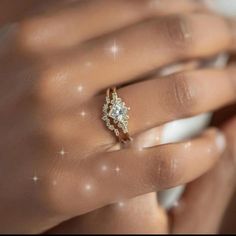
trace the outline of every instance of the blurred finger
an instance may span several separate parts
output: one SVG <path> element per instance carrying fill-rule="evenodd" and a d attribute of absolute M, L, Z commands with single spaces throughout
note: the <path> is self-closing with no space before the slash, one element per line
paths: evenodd
<path fill-rule="evenodd" d="M 228 149 L 215 168 L 205 175 L 192 183 L 188 185 L 185 193 L 180 201 L 172 211 L 171 214 L 173 221 L 173 233 L 177 234 L 182 233 L 192 233 L 196 234 L 207 233 L 217 233 L 221 224 L 222 218 L 233 194 L 235 189 L 236 179 L 236 152 L 235 147 L 236 141 L 235 132 L 230 132 L 236 129 L 236 119 L 225 127 L 228 143 Z"/>
<path fill-rule="evenodd" d="M 186 233 L 194 234 L 209 233 L 217 233 L 221 224 L 221 221 L 231 197 L 234 191 L 235 181 L 235 165 L 232 165 L 232 160 L 230 161 L 228 157 L 229 153 L 226 153 L 224 158 L 217 166 L 214 170 L 192 183 L 188 186 L 185 193 L 183 197 L 180 201 L 172 211 L 173 223 L 173 233 L 177 234 Z M 187 218 L 188 223 L 185 222 Z"/>
<path fill-rule="evenodd" d="M 34 45 L 34 50 L 40 52 L 47 53 L 56 49 L 61 49 L 70 46 L 77 45 L 82 42 L 119 29 L 157 15 L 164 15 L 170 13 L 189 12 L 200 9 L 202 8 L 202 4 L 196 1 L 190 0 L 179 0 L 178 4 L 170 0 L 161 0 L 157 1 L 149 0 L 89 0 L 81 1 L 69 1 L 61 7 L 61 9 L 52 10 L 46 14 L 38 14 L 31 18 L 31 20 L 27 19 L 21 23 L 22 30 L 30 31 L 32 32 L 31 37 L 27 41 L 28 46 Z M 54 5 L 58 5 L 57 1 L 54 1 Z"/>
<path fill-rule="evenodd" d="M 53 102 L 53 97 L 58 104 L 58 99 L 62 99 L 61 103 L 67 105 L 71 105 L 72 98 L 78 100 L 78 92 L 75 88 L 79 86 L 84 91 L 79 94 L 83 94 L 82 99 L 88 99 L 109 87 L 114 85 L 118 86 L 133 82 L 142 76 L 148 79 L 151 71 L 159 69 L 164 66 L 177 61 L 199 57 L 207 57 L 226 49 L 231 46 L 232 38 L 230 28 L 225 20 L 217 16 L 202 14 L 188 14 L 185 15 L 166 17 L 143 22 L 139 24 L 131 26 L 122 30 L 86 43 L 82 47 L 77 50 L 69 51 L 61 57 L 56 56 L 46 58 L 45 61 L 47 68 L 42 75 L 43 78 L 41 84 L 46 87 L 43 90 L 47 96 L 48 88 L 53 88 L 48 95 Z M 58 75 L 64 79 L 58 82 Z M 79 85 L 78 84 L 78 78 L 82 78 Z"/>

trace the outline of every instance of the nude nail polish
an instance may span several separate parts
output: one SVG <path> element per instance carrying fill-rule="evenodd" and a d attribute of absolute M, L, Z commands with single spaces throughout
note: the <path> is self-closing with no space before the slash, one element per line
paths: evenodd
<path fill-rule="evenodd" d="M 217 134 L 216 141 L 216 145 L 219 150 L 219 151 L 223 152 L 225 150 L 226 146 L 226 140 L 224 135 L 220 132 Z"/>

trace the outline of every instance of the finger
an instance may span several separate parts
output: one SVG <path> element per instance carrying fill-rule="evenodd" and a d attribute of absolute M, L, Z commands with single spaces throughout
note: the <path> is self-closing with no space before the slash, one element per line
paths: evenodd
<path fill-rule="evenodd" d="M 51 100 L 57 103 L 61 99 L 62 104 L 71 103 L 72 98 L 78 99 L 78 92 L 75 87 L 83 88 L 82 99 L 87 99 L 102 90 L 110 86 L 124 84 L 149 73 L 154 70 L 173 62 L 194 57 L 201 57 L 208 56 L 227 49 L 231 43 L 232 36 L 227 23 L 223 19 L 216 16 L 201 14 L 192 14 L 184 16 L 168 17 L 149 21 L 130 27 L 88 43 L 83 46 L 80 50 L 71 52 L 64 54 L 62 58 L 54 57 L 50 57 L 44 60 L 50 68 L 42 74 L 41 85 L 47 87 L 43 89 L 45 94 L 48 90 L 47 88 L 54 88 L 49 94 Z M 78 78 L 81 78 L 79 86 L 78 83 Z M 58 75 L 61 79 L 58 83 Z"/>
<path fill-rule="evenodd" d="M 62 184 L 57 186 L 57 189 L 52 192 L 55 206 L 62 211 L 70 214 L 74 212 L 75 216 L 79 214 L 76 210 L 80 209 L 80 214 L 82 214 L 105 205 L 134 197 L 140 195 L 186 183 L 198 177 L 211 168 L 218 159 L 224 147 L 222 135 L 217 130 L 210 130 L 202 136 L 190 142 L 166 145 L 140 150 L 132 148 L 124 149 L 120 151 L 104 153 L 95 156 L 91 156 L 79 162 L 71 161 L 69 173 L 63 173 L 63 178 L 57 175 L 57 182 Z M 63 199 L 67 199 L 66 203 Z M 79 203 L 76 199 L 80 199 Z"/>
<path fill-rule="evenodd" d="M 182 0 L 178 1 L 178 4 L 170 0 L 153 1 L 147 0 L 90 0 L 86 1 L 69 2 L 60 9 L 56 9 L 50 13 L 44 14 L 31 18 L 31 20 L 27 19 L 21 23 L 22 30 L 29 31 L 31 32 L 31 37 L 27 38 L 27 41 L 22 42 L 38 52 L 46 52 L 78 44 L 83 41 L 93 38 L 135 23 L 151 17 L 170 13 L 187 12 L 202 9 L 202 4 L 196 1 Z"/>
<path fill-rule="evenodd" d="M 160 127 L 157 127 L 150 129 L 138 134 L 133 137 L 133 141 L 132 145 L 138 148 L 143 148 L 156 146 L 162 144 L 162 138 L 164 127 L 162 126 L 158 126 Z"/>
<path fill-rule="evenodd" d="M 119 96 L 123 99 L 130 108 L 129 115 L 129 129 L 132 134 L 176 119 L 188 117 L 213 110 L 217 110 L 223 106 L 232 103 L 236 101 L 236 81 L 233 75 L 234 71 L 230 69 L 221 70 L 205 69 L 191 72 L 184 72 L 164 78 L 158 79 L 154 79 L 130 85 L 119 90 L 118 91 Z"/>
<path fill-rule="evenodd" d="M 167 216 L 163 210 L 158 205 L 156 193 L 150 193 L 126 201 L 122 201 L 116 204 L 110 205 L 71 220 L 64 223 L 50 230 L 49 234 L 74 233 L 86 234 L 99 233 L 103 234 L 126 233 L 168 233 L 167 220 Z M 160 144 L 161 138 L 162 128 L 157 127 L 136 136 L 134 141 L 136 148 L 141 148 L 154 146 Z M 114 146 L 108 151 L 115 150 L 119 150 L 120 148 L 118 144 Z"/>
<path fill-rule="evenodd" d="M 235 189 L 236 180 L 235 169 L 236 171 L 235 159 L 235 155 L 232 151 L 228 150 L 220 161 L 215 168 L 205 175 L 197 180 L 190 184 L 189 184 L 183 197 L 177 205 L 171 212 L 173 229 L 173 233 L 177 234 L 180 233 L 193 233 L 197 234 L 204 233 L 217 233 L 221 224 L 222 218 L 229 203 Z M 235 123 L 233 127 L 231 124 L 231 129 L 235 129 Z M 186 225 L 186 219 L 188 219 L 188 223 Z"/>
<path fill-rule="evenodd" d="M 81 57 L 91 58 L 92 70 L 88 72 L 87 78 L 102 78 L 100 83 L 95 85 L 97 89 L 103 89 L 112 85 L 125 83 L 129 82 L 135 78 L 139 78 L 144 75 L 165 65 L 186 59 L 200 57 L 206 57 L 227 49 L 231 46 L 232 40 L 232 33 L 228 23 L 224 19 L 217 16 L 202 14 L 185 14 L 187 15 L 169 16 L 140 23 L 109 35 L 94 41 L 87 45 L 88 49 L 80 53 Z M 76 63 L 82 65 L 81 61 L 76 61 L 80 63 Z M 204 29 L 202 26 L 204 23 Z"/>
<path fill-rule="evenodd" d="M 186 191 L 176 208 L 172 209 L 171 215 L 173 219 L 173 232 L 177 233 L 181 232 L 196 233 L 216 233 L 218 230 L 223 216 L 230 199 L 233 193 L 236 182 L 236 178 L 235 174 L 236 166 L 235 158 L 236 154 L 235 146 L 236 138 L 233 131 L 236 129 L 236 119 L 233 119 L 229 122 L 223 128 L 227 138 L 227 149 L 223 157 L 216 166 L 215 168 L 205 175 L 188 186 Z M 185 222 L 186 216 L 188 219 L 188 223 L 186 226 Z M 201 220 L 204 216 L 204 222 Z M 200 210 L 205 208 L 205 211 Z"/>
<path fill-rule="evenodd" d="M 161 125 L 172 120 L 187 117 L 217 109 L 227 104 L 235 102 L 235 88 L 236 88 L 233 68 L 221 70 L 215 70 L 207 69 L 189 72 L 183 72 L 179 74 L 163 78 L 150 80 L 130 85 L 118 90 L 118 94 L 130 108 L 129 115 L 129 124 L 128 126 L 129 132 L 132 137 L 144 130 Z M 95 143 L 99 146 L 110 145 L 115 141 L 113 133 L 109 131 L 102 120 L 102 107 L 105 101 L 105 95 L 99 95 L 92 100 L 79 107 L 73 106 L 73 115 L 66 123 L 63 120 L 55 121 L 53 126 L 49 127 L 57 132 L 60 131 L 63 123 L 63 133 L 56 136 L 61 137 L 68 137 L 68 146 L 76 140 L 80 139 L 80 142 L 84 143 L 85 147 Z M 87 127 L 83 130 L 84 134 L 82 141 L 80 137 L 81 127 Z M 87 133 L 94 133 L 88 139 L 84 139 Z M 70 132 L 70 130 L 80 130 L 80 132 Z M 60 106 L 64 105 L 65 101 L 61 101 Z M 56 106 L 54 106 L 53 111 L 55 110 Z M 55 97 L 59 100 L 59 96 Z"/>
<path fill-rule="evenodd" d="M 126 104 L 130 109 L 128 113 L 129 117 L 128 129 L 131 136 L 133 136 L 147 129 L 158 126 L 170 121 L 182 118 L 188 117 L 218 109 L 225 105 L 232 103 L 236 101 L 236 92 L 235 94 L 236 85 L 234 76 L 234 71 L 231 67 L 230 69 L 206 69 L 195 71 L 184 72 L 166 77 L 154 79 L 130 85 L 120 89 L 118 89 L 118 95 Z M 101 118 L 101 108 L 105 101 L 104 95 L 100 95 L 87 105 L 88 112 L 87 117 L 82 121 L 89 124 L 89 130 L 93 131 L 96 143 L 111 143 L 113 133 L 108 130 Z"/>
<path fill-rule="evenodd" d="M 163 211 L 157 207 L 156 193 L 152 193 L 137 197 L 133 199 L 122 202 L 109 206 L 103 208 L 89 213 L 85 215 L 78 217 L 62 224 L 54 229 L 50 230 L 49 234 L 59 234 L 63 233 L 68 234 L 74 234 L 78 233 L 83 234 L 136 234 L 144 233 L 149 234 L 166 233 L 168 232 L 167 223 L 167 218 Z"/>

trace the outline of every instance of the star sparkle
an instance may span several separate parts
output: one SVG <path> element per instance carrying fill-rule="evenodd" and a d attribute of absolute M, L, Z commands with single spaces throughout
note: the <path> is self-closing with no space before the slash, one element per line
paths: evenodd
<path fill-rule="evenodd" d="M 90 184 L 86 184 L 85 187 L 86 192 L 87 191 L 91 191 L 92 187 Z"/>
<path fill-rule="evenodd" d="M 83 117 L 85 117 L 86 113 L 85 111 L 81 111 L 80 115 Z"/>
<path fill-rule="evenodd" d="M 84 88 L 82 85 L 80 85 L 77 87 L 77 91 L 80 93 L 83 92 Z"/>
<path fill-rule="evenodd" d="M 138 151 L 141 152 L 143 151 L 143 147 L 138 147 Z"/>
<path fill-rule="evenodd" d="M 108 170 L 108 169 L 107 165 L 102 165 L 101 170 L 104 172 Z"/>
<path fill-rule="evenodd" d="M 33 182 L 36 183 L 40 180 L 39 179 L 37 175 L 34 175 L 32 178 Z"/>
<path fill-rule="evenodd" d="M 191 147 L 192 143 L 190 141 L 188 142 L 184 145 L 185 149 L 187 149 Z"/>
<path fill-rule="evenodd" d="M 108 53 L 112 55 L 113 59 L 116 60 L 118 56 L 118 55 L 121 51 L 121 48 L 116 41 L 115 39 L 112 44 L 107 48 Z"/>
<path fill-rule="evenodd" d="M 88 61 L 85 63 L 85 67 L 89 68 L 90 67 L 92 66 L 92 62 Z"/>
<path fill-rule="evenodd" d="M 118 206 L 122 208 L 122 206 L 123 208 L 125 204 L 123 203 L 125 202 L 118 202 Z"/>
<path fill-rule="evenodd" d="M 208 155 L 209 154 L 212 153 L 213 150 L 212 147 L 208 147 L 207 150 Z"/>
<path fill-rule="evenodd" d="M 116 173 L 120 173 L 120 167 L 118 165 L 115 169 Z"/>
<path fill-rule="evenodd" d="M 65 151 L 63 147 L 58 153 L 61 157 L 64 157 L 68 152 Z"/>

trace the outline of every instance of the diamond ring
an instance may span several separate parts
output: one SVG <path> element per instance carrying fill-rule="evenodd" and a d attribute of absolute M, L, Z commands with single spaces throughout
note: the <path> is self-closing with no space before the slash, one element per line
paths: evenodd
<path fill-rule="evenodd" d="M 130 108 L 126 106 L 125 102 L 123 102 L 121 98 L 119 98 L 117 93 L 116 88 L 108 88 L 107 90 L 106 101 L 104 105 L 103 106 L 103 115 L 102 119 L 103 119 L 106 125 L 109 130 L 113 131 L 118 138 L 120 142 L 125 143 L 129 141 L 131 141 L 131 137 L 129 136 L 128 129 L 128 121 L 129 119 L 128 112 Z"/>

